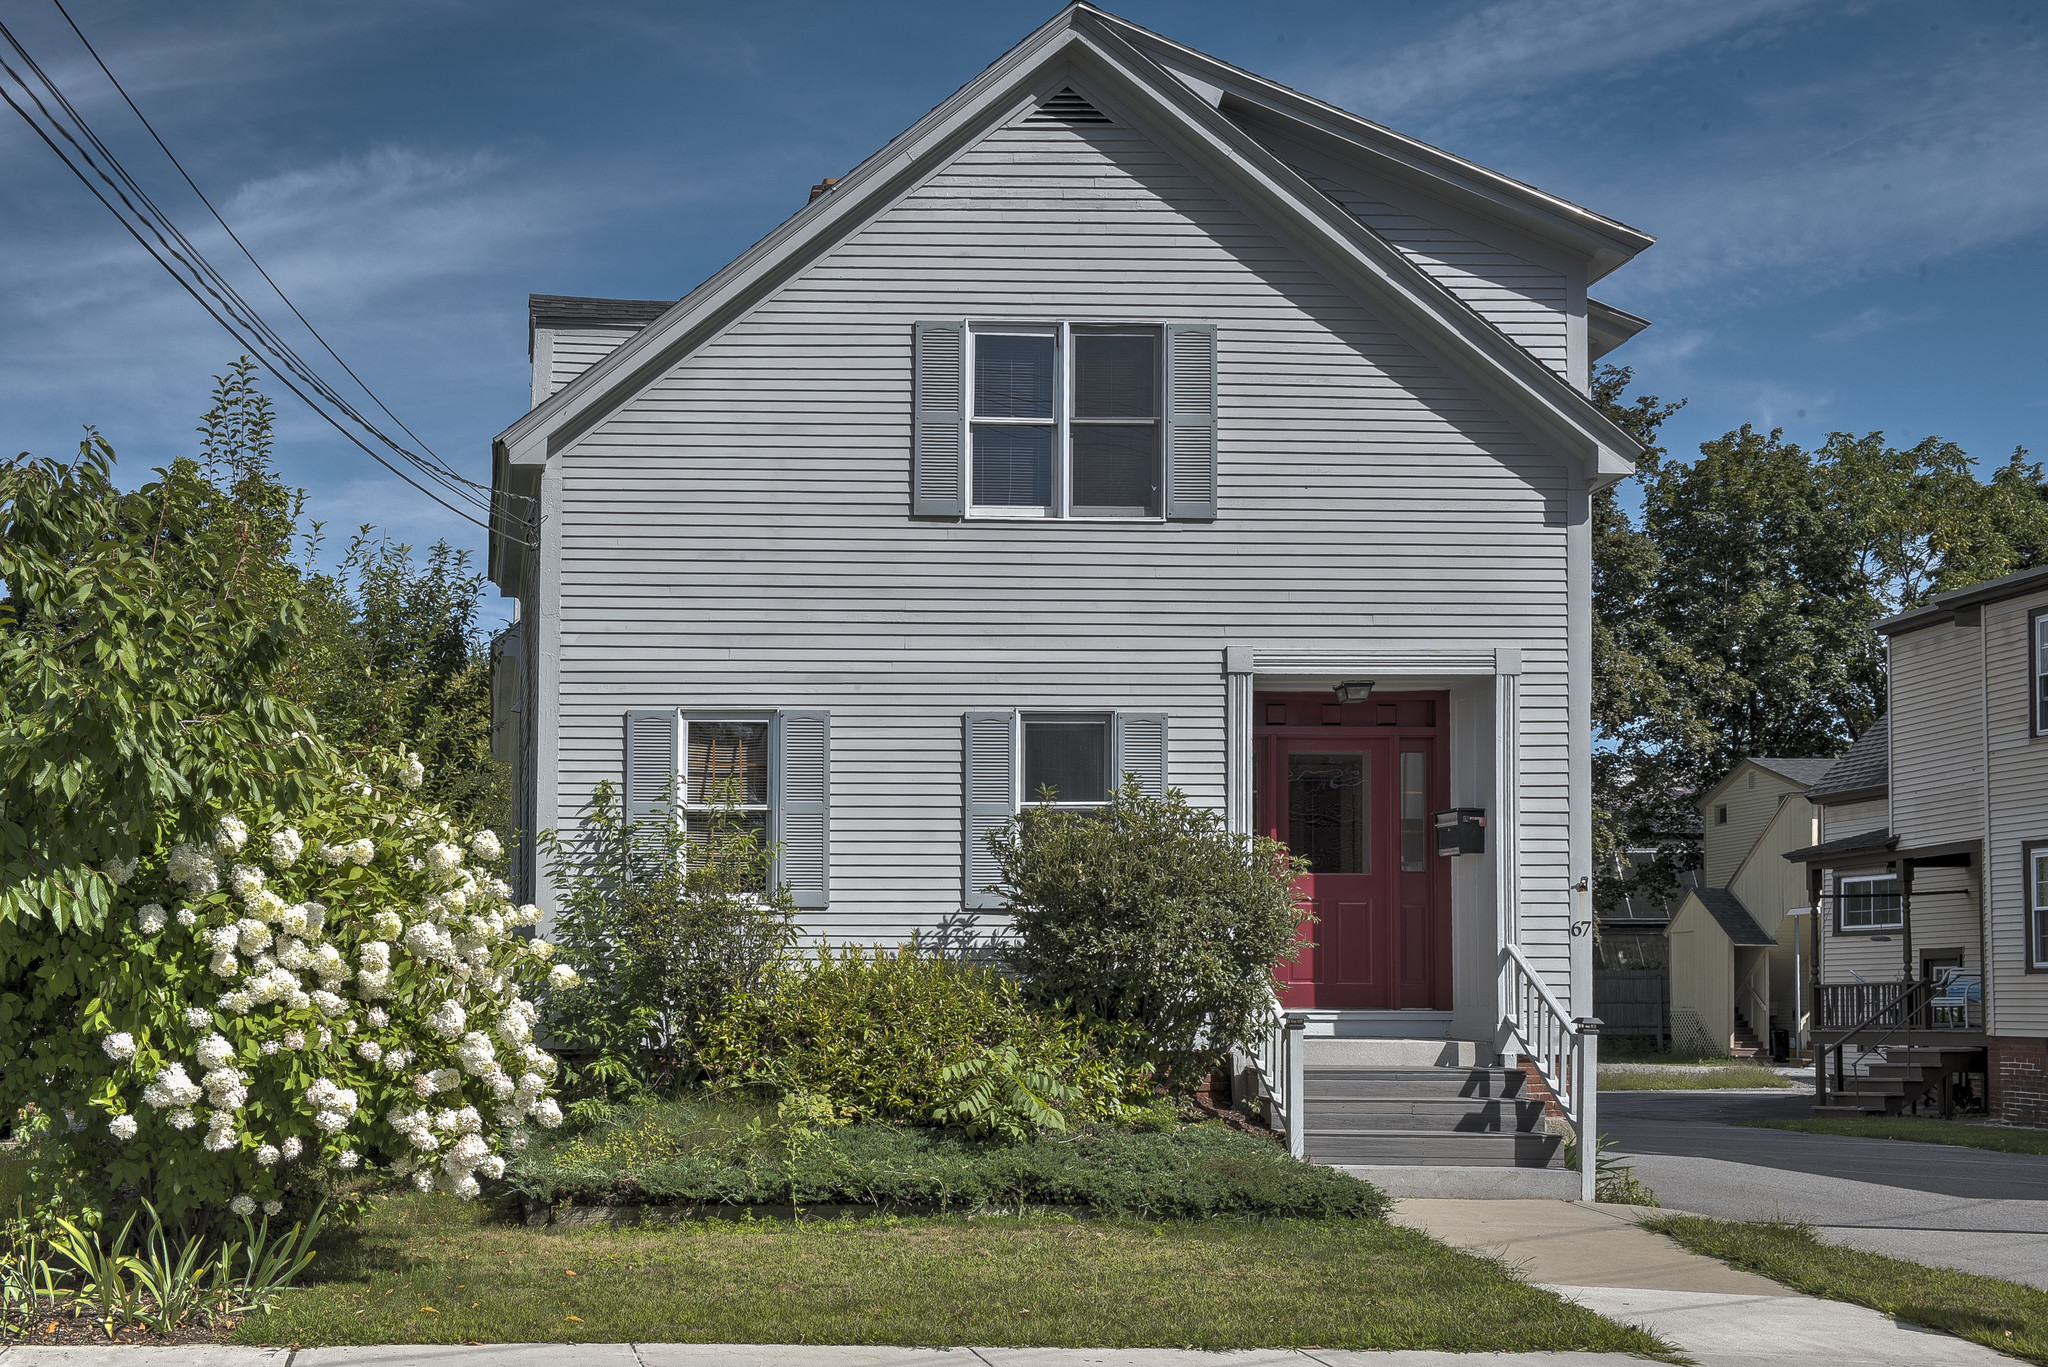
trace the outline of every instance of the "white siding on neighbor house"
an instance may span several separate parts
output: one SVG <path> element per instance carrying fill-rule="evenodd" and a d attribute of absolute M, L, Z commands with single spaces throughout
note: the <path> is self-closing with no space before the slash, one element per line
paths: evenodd
<path fill-rule="evenodd" d="M 1978 628 L 1942 624 L 1892 637 L 1889 653 L 1891 828 L 1903 848 L 1982 838 L 1983 831 L 1984 763 L 1981 638 Z"/>
<path fill-rule="evenodd" d="M 1705 887 L 1729 887 L 1769 827 L 1778 819 L 1785 796 L 1803 793 L 1803 789 L 1784 777 L 1747 763 L 1734 775 L 1735 781 L 1703 806 L 1702 876 Z M 1729 818 L 1726 824 L 1716 822 L 1715 807 L 1726 806 Z M 1784 850 L 1799 847 L 1786 844 Z"/>
<path fill-rule="evenodd" d="M 2048 1036 L 2048 973 L 2027 971 L 2026 943 L 2027 899 L 2023 868 L 2024 846 L 2048 840 L 2048 738 L 2031 734 L 2031 682 L 2028 633 L 2030 613 L 2048 609 L 2048 589 L 1984 606 L 1981 629 L 1984 649 L 1982 689 L 1987 701 L 1989 766 L 1988 811 L 1990 826 L 1986 871 L 1994 977 L 1991 987 L 1990 1025 L 1993 1034 Z"/>
<path fill-rule="evenodd" d="M 625 709 L 820 707 L 832 711 L 831 904 L 805 927 L 830 938 L 895 940 L 961 916 L 961 713 L 985 708 L 1146 709 L 1170 713 L 1170 781 L 1206 807 L 1224 805 L 1225 643 L 1368 649 L 1521 644 L 1523 944 L 1556 983 L 1568 977 L 1571 882 L 1566 568 L 1568 515 L 1583 519 L 1583 488 L 1566 469 L 1139 131 L 1031 125 L 999 130 L 866 226 L 556 457 L 561 475 L 560 822 L 572 819 L 598 780 L 618 777 Z M 912 520 L 908 515 L 912 324 L 920 319 L 1212 322 L 1219 327 L 1220 516 L 1212 523 Z"/>

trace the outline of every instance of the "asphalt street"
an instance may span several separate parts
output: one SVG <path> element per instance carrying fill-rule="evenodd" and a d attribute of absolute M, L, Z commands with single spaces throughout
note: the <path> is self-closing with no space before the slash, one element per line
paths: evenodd
<path fill-rule="evenodd" d="M 1810 1115 L 1811 1093 L 1693 1092 L 1609 1092 L 1601 1096 L 1601 1129 L 1669 1207 L 1725 1218 L 1794 1220 L 1810 1224 L 1832 1242 L 1940 1266 L 1950 1266 L 2048 1288 L 2048 1156 L 2006 1154 L 1969 1148 L 1743 1127 L 1732 1121 Z"/>

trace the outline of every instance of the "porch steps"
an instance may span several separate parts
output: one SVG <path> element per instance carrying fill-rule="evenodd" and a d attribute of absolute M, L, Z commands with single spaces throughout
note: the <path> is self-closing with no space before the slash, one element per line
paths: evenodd
<path fill-rule="evenodd" d="M 1730 1053 L 1732 1057 L 1754 1061 L 1768 1052 L 1742 1014 L 1738 1012 L 1735 1016 Z"/>
<path fill-rule="evenodd" d="M 1308 1063 L 1304 1066 L 1304 1142 L 1311 1161 L 1345 1167 L 1389 1166 L 1547 1168 L 1562 1142 L 1544 1129 L 1545 1105 L 1520 1069 L 1445 1065 L 1393 1067 Z"/>
<path fill-rule="evenodd" d="M 1857 1076 L 1845 1077 L 1843 1090 L 1832 1092 L 1828 1103 L 1814 1105 L 1815 1116 L 1899 1115 L 1953 1073 L 1984 1070 L 1986 1053 L 1982 1049 L 1894 1046 L 1881 1049 L 1882 1062 L 1869 1063 Z"/>

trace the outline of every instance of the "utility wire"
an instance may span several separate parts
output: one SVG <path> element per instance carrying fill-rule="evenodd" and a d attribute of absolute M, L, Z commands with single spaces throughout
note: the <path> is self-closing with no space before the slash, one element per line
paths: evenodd
<path fill-rule="evenodd" d="M 48 129 L 1 85 L 0 95 L 134 238 L 223 328 L 249 351 L 269 354 L 275 377 L 359 449 L 435 503 L 483 528 L 510 521 L 500 530 L 531 546 L 531 517 L 516 517 L 501 500 L 533 501 L 468 480 L 435 454 L 430 462 L 388 437 L 305 363 L 147 195 L 3 22 L 0 34 L 75 125 L 92 150 L 80 142 L 21 75 L 1 59 L 0 66 L 35 107 Z M 374 403 L 415 441 L 419 440 L 347 365 L 275 283 L 192 180 L 87 42 L 88 51 L 209 211 L 291 311 Z M 427 479 L 470 508 L 459 507 L 401 469 L 344 425 L 328 408 L 332 406 Z M 83 161 L 122 205 L 118 208 L 77 162 Z M 65 12 L 66 20 L 84 43 L 84 36 Z M 92 154 L 95 149 L 107 164 L 103 168 Z M 69 144 L 77 161 L 56 139 Z M 308 389 L 326 402 L 315 402 Z"/>
<path fill-rule="evenodd" d="M 51 0 L 54 6 L 116 91 L 187 185 L 271 289 L 328 354 L 377 406 L 388 417 L 429 456 L 452 474 L 460 475 L 399 418 L 354 371 L 274 280 L 199 187 L 130 96 L 60 0 Z"/>

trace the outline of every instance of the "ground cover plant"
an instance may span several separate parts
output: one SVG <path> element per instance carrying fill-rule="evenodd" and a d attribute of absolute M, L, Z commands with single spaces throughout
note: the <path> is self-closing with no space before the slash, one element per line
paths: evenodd
<path fill-rule="evenodd" d="M 1686 1248 L 1782 1283 L 1807 1294 L 1867 1306 L 1900 1320 L 1947 1332 L 2036 1363 L 2048 1363 L 2048 1293 L 2033 1287 L 1823 1243 L 1809 1227 L 1793 1224 L 1736 1222 L 1673 1214 L 1646 1221 L 1641 1227 L 1669 1235 Z"/>
<path fill-rule="evenodd" d="M 1807 1117 L 1738 1121 L 1741 1125 L 1808 1133 L 1842 1135 L 1967 1147 L 2010 1153 L 2048 1155 L 2048 1131 L 2001 1126 L 1984 1121 L 1946 1120 L 1933 1117 L 1895 1116 L 1865 1116 L 1861 1117 Z"/>
<path fill-rule="evenodd" d="M 723 1015 L 706 1025 L 699 1061 L 712 1085 L 731 1091 L 760 1091 L 776 1097 L 807 1098 L 837 1120 L 947 1126 L 971 1134 L 1021 1140 L 1039 1133 L 1110 1120 L 1150 1096 L 1145 1077 L 1106 1040 L 1103 1027 L 1027 1002 L 1015 981 L 987 966 L 911 945 L 891 951 L 852 946 L 820 949 L 814 958 L 774 964 L 756 989 L 732 996 Z"/>
<path fill-rule="evenodd" d="M 1704 1090 L 1760 1088 L 1786 1089 L 1794 1086 L 1791 1081 L 1774 1070 L 1753 1064 L 1739 1062 L 1707 1067 L 1634 1064 L 1614 1065 L 1602 1062 L 1598 1084 L 1603 1091 Z"/>
<path fill-rule="evenodd" d="M 506 1168 L 506 1187 L 534 1204 L 709 1206 L 861 1204 L 893 1209 L 966 1211 L 1069 1207 L 1105 1214 L 1159 1218 L 1242 1217 L 1383 1218 L 1390 1203 L 1375 1187 L 1340 1172 L 1294 1160 L 1272 1141 L 1213 1122 L 1180 1126 L 1167 1113 L 1164 1129 L 1091 1131 L 1008 1142 L 930 1128 L 883 1124 L 833 1125 L 797 1104 L 756 1105 L 714 1100 L 635 1107 L 571 1135 L 563 1131 L 533 1144 Z"/>
<path fill-rule="evenodd" d="M 642 1341 L 958 1345 L 1431 1348 L 1445 1351 L 1580 1350 L 1667 1355 L 1649 1334 L 1611 1322 L 1518 1280 L 1500 1266 L 1381 1220 L 1144 1222 L 1023 1217 L 938 1217 L 822 1222 L 721 1223 L 537 1231 L 491 1222 L 481 1209 L 434 1196 L 402 1196 L 376 1203 L 357 1228 L 328 1234 L 308 1287 L 282 1297 L 275 1314 L 241 1321 L 234 1342 L 323 1344 Z"/>

